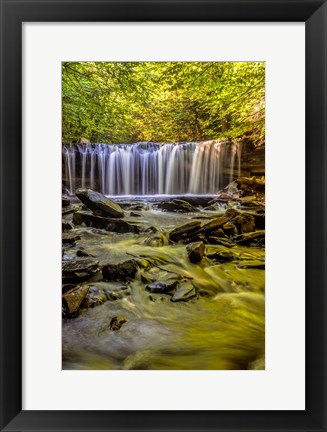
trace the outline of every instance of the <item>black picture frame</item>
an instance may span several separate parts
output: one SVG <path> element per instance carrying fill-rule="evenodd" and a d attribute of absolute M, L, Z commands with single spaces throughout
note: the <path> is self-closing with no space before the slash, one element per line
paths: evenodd
<path fill-rule="evenodd" d="M 1 386 L 0 425 L 1 431 L 168 431 L 311 431 L 326 431 L 327 394 L 326 351 L 327 346 L 326 245 L 326 99 L 327 54 L 326 50 L 327 20 L 327 6 L 325 0 L 164 0 L 157 1 L 123 0 L 118 1 L 102 0 L 25 0 L 1 0 L 1 140 L 0 170 L 1 188 L 0 227 L 1 251 L 0 262 L 1 298 L 0 382 Z M 120 21 L 155 21 L 287 22 L 305 22 L 306 32 L 306 137 L 306 233 L 306 411 L 146 411 L 146 405 L 143 411 L 22 411 L 22 202 L 22 22 L 75 22 L 79 21 L 89 22 Z"/>

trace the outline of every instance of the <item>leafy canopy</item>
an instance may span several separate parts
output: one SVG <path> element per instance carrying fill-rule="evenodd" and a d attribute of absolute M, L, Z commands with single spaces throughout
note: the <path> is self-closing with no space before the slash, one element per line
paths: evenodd
<path fill-rule="evenodd" d="M 62 62 L 62 128 L 63 142 L 68 143 L 81 137 L 87 137 L 91 142 L 130 143 L 141 141 L 169 142 L 176 141 L 195 141 L 207 139 L 249 137 L 255 140 L 264 140 L 265 126 L 265 63 L 260 62 L 96 62 Z"/>

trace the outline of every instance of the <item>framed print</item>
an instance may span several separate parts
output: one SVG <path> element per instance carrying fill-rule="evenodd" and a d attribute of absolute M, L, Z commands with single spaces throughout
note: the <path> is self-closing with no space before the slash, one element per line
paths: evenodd
<path fill-rule="evenodd" d="M 109 2 L 74 1 L 2 2 L 1 139 L 1 279 L 2 336 L 1 340 L 1 430 L 238 430 L 325 430 L 325 315 L 326 309 L 325 280 L 326 8 L 326 1 L 224 2 Z"/>

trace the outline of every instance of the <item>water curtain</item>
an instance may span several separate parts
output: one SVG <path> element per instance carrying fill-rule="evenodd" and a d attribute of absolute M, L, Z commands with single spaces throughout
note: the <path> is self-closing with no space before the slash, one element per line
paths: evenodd
<path fill-rule="evenodd" d="M 68 193 L 72 195 L 77 187 L 87 187 L 101 192 L 106 195 L 151 195 L 214 194 L 240 174 L 241 166 L 241 142 L 226 142 L 208 141 L 206 142 L 194 142 L 157 144 L 150 142 L 145 142 L 133 144 L 76 144 L 63 146 L 64 181 L 66 185 Z"/>

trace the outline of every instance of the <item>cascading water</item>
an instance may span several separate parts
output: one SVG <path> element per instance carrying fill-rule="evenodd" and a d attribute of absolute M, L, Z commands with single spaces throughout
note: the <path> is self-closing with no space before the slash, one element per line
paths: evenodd
<path fill-rule="evenodd" d="M 206 142 L 169 143 L 161 145 L 149 142 L 131 144 L 76 144 L 63 146 L 64 180 L 68 193 L 72 195 L 77 187 L 87 187 L 101 192 L 106 195 L 153 195 L 214 194 L 224 187 L 235 177 L 240 175 L 242 142 L 224 142 L 208 141 Z"/>

